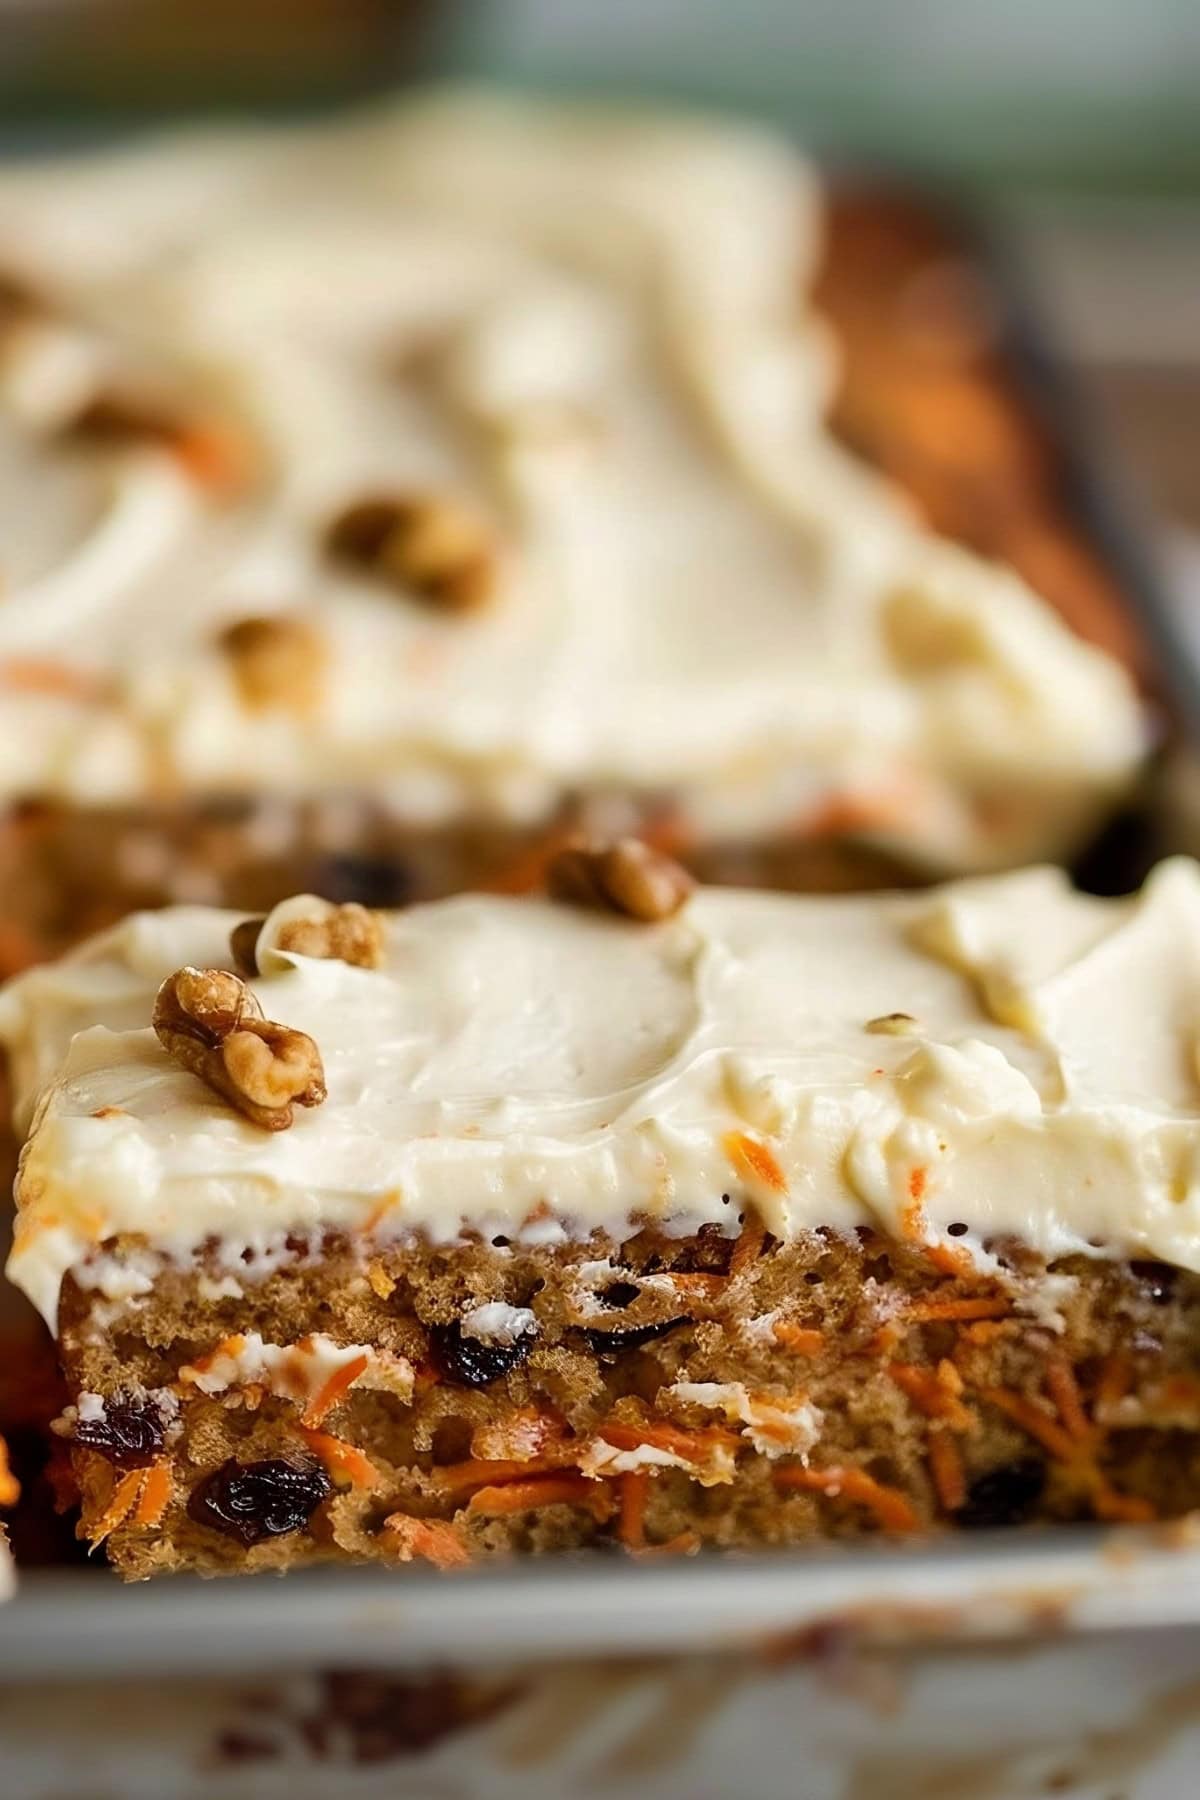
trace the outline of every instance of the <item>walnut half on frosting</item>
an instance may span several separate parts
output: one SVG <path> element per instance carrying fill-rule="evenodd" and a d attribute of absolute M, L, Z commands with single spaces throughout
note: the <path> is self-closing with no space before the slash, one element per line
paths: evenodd
<path fill-rule="evenodd" d="M 225 970 L 184 967 L 163 981 L 154 1003 L 153 1026 L 161 1044 L 178 1064 L 198 1077 L 261 1130 L 280 1131 L 292 1125 L 294 1105 L 316 1106 L 326 1098 L 324 1073 L 317 1045 L 307 1034 L 265 1019 L 257 999 L 239 977 Z"/>
<path fill-rule="evenodd" d="M 594 843 L 584 839 L 566 846 L 552 861 L 546 874 L 549 893 L 556 899 L 617 913 L 647 923 L 661 922 L 679 911 L 696 885 L 688 871 L 672 859 L 636 838 L 624 837 L 609 843 Z"/>

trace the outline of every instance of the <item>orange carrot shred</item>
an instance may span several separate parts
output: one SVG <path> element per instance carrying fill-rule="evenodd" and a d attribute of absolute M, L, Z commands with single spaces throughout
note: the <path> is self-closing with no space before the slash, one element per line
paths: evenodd
<path fill-rule="evenodd" d="M 1097 1409 L 1113 1407 L 1128 1394 L 1132 1380 L 1132 1368 L 1129 1357 L 1122 1352 L 1113 1352 L 1104 1361 L 1095 1395 L 1095 1404 Z"/>
<path fill-rule="evenodd" d="M 1085 1413 L 1074 1371 L 1064 1358 L 1057 1357 L 1050 1360 L 1046 1369 L 1046 1388 L 1067 1434 L 1080 1443 L 1086 1442 L 1092 1437 L 1092 1427 Z"/>
<path fill-rule="evenodd" d="M 794 1465 L 776 1471 L 774 1477 L 776 1486 L 826 1493 L 864 1506 L 873 1513 L 885 1529 L 900 1532 L 919 1529 L 919 1520 L 907 1497 L 898 1490 L 877 1481 L 864 1471 L 845 1467 L 817 1469 Z"/>
<path fill-rule="evenodd" d="M 552 1449 L 531 1459 L 470 1459 L 437 1467 L 432 1473 L 438 1487 L 449 1495 L 468 1493 L 475 1488 L 500 1485 L 570 1468 L 577 1462 L 580 1446 L 576 1444 L 556 1451 Z"/>
<path fill-rule="evenodd" d="M 356 1447 L 334 1436 L 301 1426 L 301 1434 L 335 1481 L 342 1477 L 353 1486 L 374 1487 L 379 1479 L 379 1473 L 363 1452 Z"/>
<path fill-rule="evenodd" d="M 933 1485 L 942 1509 L 947 1513 L 953 1514 L 964 1504 L 967 1493 L 966 1479 L 961 1456 L 955 1441 L 946 1429 L 935 1428 L 929 1432 L 928 1455 Z"/>
<path fill-rule="evenodd" d="M 612 1419 L 596 1427 L 596 1435 L 617 1449 L 634 1450 L 647 1446 L 663 1450 L 689 1461 L 703 1461 L 715 1450 L 723 1448 L 734 1449 L 742 1447 L 741 1435 L 715 1427 L 687 1430 L 662 1421 L 637 1424 Z"/>
<path fill-rule="evenodd" d="M 644 1524 L 649 1482 L 649 1475 L 642 1470 L 623 1474 L 618 1481 L 619 1503 L 619 1537 L 622 1544 L 629 1550 L 642 1549 L 645 1545 Z"/>
<path fill-rule="evenodd" d="M 910 1173 L 908 1183 L 908 1191 L 911 1199 L 918 1202 L 923 1199 L 927 1183 L 927 1170 L 923 1167 L 914 1167 Z"/>
<path fill-rule="evenodd" d="M 95 701 L 103 691 L 97 677 L 51 660 L 32 657 L 9 657 L 0 661 L 0 686 L 49 696 L 88 701 Z"/>
<path fill-rule="evenodd" d="M 114 1485 L 108 1502 L 98 1519 L 83 1533 L 93 1551 L 124 1521 L 137 1500 L 144 1474 L 144 1470 L 134 1469 L 120 1476 Z"/>
<path fill-rule="evenodd" d="M 1094 1488 L 1091 1497 L 1093 1510 L 1097 1518 L 1107 1522 L 1148 1523 L 1157 1517 L 1156 1508 L 1146 1499 L 1122 1494 L 1101 1477 Z"/>
<path fill-rule="evenodd" d="M 674 1537 L 659 1544 L 644 1544 L 633 1550 L 632 1554 L 640 1560 L 648 1560 L 670 1556 L 695 1554 L 701 1547 L 701 1541 L 697 1533 L 691 1530 L 685 1530 Z"/>
<path fill-rule="evenodd" d="M 340 1399 L 369 1366 L 370 1356 L 365 1351 L 334 1371 L 321 1386 L 310 1400 L 302 1416 L 302 1422 L 305 1427 L 312 1428 L 318 1426 Z"/>
<path fill-rule="evenodd" d="M 21 1490 L 20 1485 L 11 1469 L 8 1447 L 3 1437 L 0 1437 L 0 1507 L 10 1507 L 15 1505 L 19 1499 Z"/>
<path fill-rule="evenodd" d="M 926 1258 L 934 1268 L 944 1275 L 952 1277 L 970 1276 L 975 1268 L 970 1254 L 964 1247 L 933 1243 L 924 1245 Z"/>
<path fill-rule="evenodd" d="M 600 1522 L 612 1515 L 613 1503 L 608 1484 L 594 1481 L 577 1474 L 551 1474 L 498 1486 L 488 1486 L 477 1490 L 468 1503 L 468 1512 L 488 1517 L 495 1517 L 555 1504 L 577 1505 L 589 1508 Z"/>
<path fill-rule="evenodd" d="M 1079 1445 L 1066 1432 L 1061 1425 L 1033 1401 L 1014 1391 L 1002 1388 L 986 1388 L 981 1390 L 984 1398 L 1040 1443 L 1058 1460 L 1070 1462 L 1079 1457 Z"/>
<path fill-rule="evenodd" d="M 734 1245 L 729 1266 L 729 1274 L 732 1279 L 738 1277 L 755 1262 L 761 1253 L 767 1236 L 766 1227 L 755 1209 L 749 1208 L 746 1213 L 742 1229 Z"/>
<path fill-rule="evenodd" d="M 786 1193 L 787 1185 L 783 1172 L 772 1152 L 760 1141 L 742 1132 L 732 1131 L 725 1134 L 723 1142 L 726 1153 L 739 1172 L 756 1180 L 776 1193 Z"/>
<path fill-rule="evenodd" d="M 723 1292 L 728 1282 L 729 1276 L 710 1271 L 686 1272 L 666 1271 L 668 1276 L 674 1287 L 686 1293 L 693 1292 L 699 1295 L 717 1295 Z"/>
<path fill-rule="evenodd" d="M 395 1512 L 385 1519 L 384 1528 L 392 1536 L 399 1559 L 406 1562 L 418 1557 L 443 1570 L 466 1566 L 472 1561 L 471 1551 L 458 1528 L 448 1521 L 426 1520 Z"/>
<path fill-rule="evenodd" d="M 146 1470 L 136 1508 L 133 1514 L 133 1524 L 145 1527 L 154 1527 L 160 1523 L 171 1497 L 172 1485 L 169 1465 L 164 1461 L 159 1461 Z"/>
<path fill-rule="evenodd" d="M 785 1322 L 777 1322 L 774 1326 L 774 1336 L 777 1343 L 782 1347 L 801 1355 L 814 1356 L 820 1354 L 824 1348 L 825 1342 L 823 1333 L 819 1330 Z"/>
<path fill-rule="evenodd" d="M 981 1297 L 939 1299 L 918 1299 L 908 1304 L 898 1316 L 908 1324 L 947 1321 L 969 1321 L 998 1318 L 1011 1311 L 1011 1302 L 1003 1296 Z"/>
<path fill-rule="evenodd" d="M 973 1422 L 971 1414 L 958 1397 L 935 1372 L 918 1366 L 892 1362 L 887 1367 L 887 1373 L 912 1403 L 928 1418 L 944 1421 L 954 1430 L 968 1430 Z"/>

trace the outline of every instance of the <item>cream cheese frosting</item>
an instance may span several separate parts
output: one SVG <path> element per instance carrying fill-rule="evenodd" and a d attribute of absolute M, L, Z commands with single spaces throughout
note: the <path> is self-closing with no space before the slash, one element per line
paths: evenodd
<path fill-rule="evenodd" d="M 290 1234 L 359 1233 L 365 1247 L 418 1234 L 449 1243 L 466 1228 L 487 1238 L 572 1243 L 649 1218 L 674 1234 L 715 1222 L 732 1234 L 748 1200 L 781 1240 L 816 1227 L 873 1226 L 911 1240 L 958 1245 L 986 1264 L 990 1240 L 1016 1237 L 1049 1258 L 1070 1253 L 1152 1257 L 1200 1271 L 1200 867 L 1183 859 L 1162 864 L 1139 895 L 1115 901 L 1080 895 L 1051 868 L 972 880 L 917 894 L 827 899 L 701 888 L 672 920 L 652 927 L 543 900 L 466 896 L 388 916 L 385 963 L 374 970 L 279 950 L 282 922 L 320 904 L 307 896 L 281 904 L 262 927 L 255 990 L 268 1017 L 313 1035 L 324 1061 L 329 1098 L 277 1134 L 257 1130 L 169 1057 L 148 1025 L 158 983 L 181 965 L 226 965 L 233 914 L 187 907 L 134 916 L 57 963 L 19 976 L 0 994 L 0 1039 L 9 1050 L 19 1127 L 28 1129 L 10 1274 L 53 1322 L 61 1280 L 125 1233 L 176 1263 L 213 1242 L 241 1279 L 243 1250 L 273 1256 Z"/>
<path fill-rule="evenodd" d="M 811 170 L 782 139 L 724 122 L 573 110 L 471 94 L 434 97 L 319 130 L 212 135 L 0 174 L 0 257 L 51 297 L 58 311 L 11 328 L 0 361 L 0 507 L 6 562 L 0 616 L 0 791 L 119 803 L 155 794 L 366 787 L 410 820 L 537 819 L 578 788 L 670 792 L 700 835 L 735 838 L 805 826 L 835 798 L 868 803 L 885 837 L 952 871 L 1058 853 L 1130 783 L 1146 745 L 1140 706 L 1122 669 L 1074 636 L 1016 576 L 933 537 L 824 428 L 835 357 L 804 295 L 820 245 L 820 201 Z M 494 602 L 471 618 L 444 618 L 333 564 L 321 544 L 336 510 L 378 489 L 448 491 L 472 503 L 500 546 Z M 166 452 L 63 458 L 55 428 L 99 384 L 148 374 L 235 420 L 255 446 L 259 479 L 234 498 L 205 495 Z M 246 706 L 218 638 L 239 617 L 299 613 L 321 634 L 323 691 L 311 715 Z M 5 676 L 51 663 L 79 680 L 28 684 Z"/>

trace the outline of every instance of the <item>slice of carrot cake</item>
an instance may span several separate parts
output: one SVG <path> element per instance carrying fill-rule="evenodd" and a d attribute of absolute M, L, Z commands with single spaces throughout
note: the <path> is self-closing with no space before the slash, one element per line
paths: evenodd
<path fill-rule="evenodd" d="M 517 887 L 567 827 L 651 833 L 712 879 L 820 887 L 880 885 L 1071 855 L 1134 789 L 1152 733 L 1126 667 L 1084 639 L 1013 572 L 951 543 L 832 436 L 825 419 L 838 356 L 811 299 L 825 207 L 813 170 L 786 141 L 746 125 L 458 95 L 429 98 L 316 129 L 211 134 L 0 171 L 0 496 L 5 588 L 0 628 L 1 967 L 165 898 L 263 909 L 297 890 L 384 907 L 488 882 Z"/>
<path fill-rule="evenodd" d="M 630 1550 L 799 1543 L 816 1537 L 1048 1519 L 1138 1520 L 1186 1511 L 1200 1496 L 1200 869 L 1185 860 L 1162 865 L 1137 897 L 1097 901 L 1044 868 L 926 891 L 833 900 L 701 887 L 638 843 L 576 846 L 555 865 L 550 898 L 464 897 L 387 915 L 299 896 L 260 920 L 198 907 L 135 915 L 54 965 L 17 978 L 0 999 L 24 1148 L 11 1273 L 55 1330 L 72 1400 L 61 1419 L 82 1501 L 81 1531 L 132 1578 L 177 1568 L 251 1570 L 335 1558 L 464 1564 L 487 1554 L 617 1542 Z"/>

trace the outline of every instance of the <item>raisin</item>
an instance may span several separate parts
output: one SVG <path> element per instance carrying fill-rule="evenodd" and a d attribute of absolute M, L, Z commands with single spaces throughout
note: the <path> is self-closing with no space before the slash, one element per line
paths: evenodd
<path fill-rule="evenodd" d="M 611 1282 L 597 1293 L 597 1297 L 604 1307 L 612 1309 L 624 1309 L 633 1303 L 639 1296 L 641 1289 L 635 1282 L 617 1279 Z"/>
<path fill-rule="evenodd" d="M 1137 1260 L 1130 1263 L 1130 1270 L 1137 1278 L 1148 1300 L 1155 1305 L 1165 1305 L 1170 1302 L 1176 1282 L 1177 1271 L 1172 1267 L 1148 1260 Z"/>
<path fill-rule="evenodd" d="M 247 1548 L 269 1537 L 284 1535 L 305 1528 L 312 1513 L 332 1493 L 332 1483 L 324 1470 L 315 1464 L 300 1466 L 279 1458 L 244 1464 L 231 1459 L 199 1483 L 189 1498 L 188 1512 L 193 1521 L 239 1539 Z"/>
<path fill-rule="evenodd" d="M 435 1325 L 430 1328 L 430 1343 L 438 1367 L 447 1378 L 475 1388 L 484 1387 L 512 1372 L 526 1360 L 534 1346 L 534 1334 L 524 1334 L 510 1344 L 488 1342 L 465 1335 L 457 1322 L 446 1325 Z"/>
<path fill-rule="evenodd" d="M 372 908 L 398 908 L 407 905 L 413 896 L 414 884 L 411 871 L 399 857 L 340 854 L 322 858 L 314 871 L 313 891 L 334 903 L 357 902 Z"/>
<path fill-rule="evenodd" d="M 971 1484 L 965 1502 L 955 1515 L 958 1525 L 967 1529 L 983 1529 L 1024 1523 L 1031 1518 L 1043 1493 L 1046 1480 L 1045 1464 L 1031 1456 L 980 1474 Z"/>
<path fill-rule="evenodd" d="M 690 1322 L 686 1317 L 678 1317 L 637 1327 L 607 1331 L 589 1328 L 583 1329 L 583 1335 L 592 1351 L 599 1355 L 611 1355 L 638 1349 L 649 1343 Z"/>
<path fill-rule="evenodd" d="M 105 1402 L 103 1412 L 99 1417 L 88 1419 L 77 1418 L 73 1433 L 74 1443 L 101 1454 L 118 1467 L 129 1469 L 148 1466 L 165 1448 L 166 1420 L 158 1400 L 152 1395 L 120 1392 Z"/>

